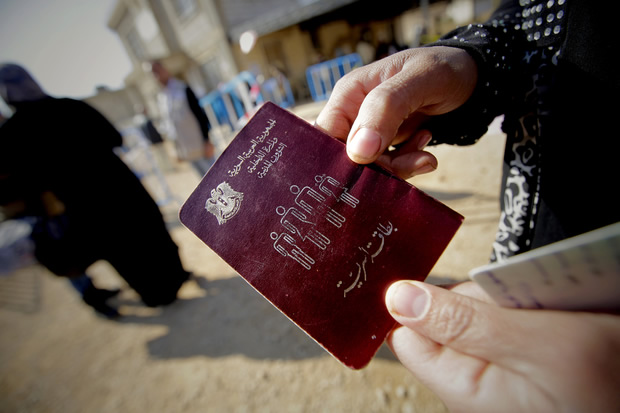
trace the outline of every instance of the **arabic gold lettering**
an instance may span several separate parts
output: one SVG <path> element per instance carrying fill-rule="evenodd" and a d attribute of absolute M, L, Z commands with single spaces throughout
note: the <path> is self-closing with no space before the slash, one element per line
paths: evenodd
<path fill-rule="evenodd" d="M 388 221 L 388 225 L 387 227 L 380 224 L 377 227 L 378 230 L 386 236 L 390 235 L 392 233 L 393 227 L 392 223 Z"/>
<path fill-rule="evenodd" d="M 346 297 L 346 294 L 352 290 L 354 289 L 357 284 L 361 275 L 361 267 L 357 262 L 356 264 L 358 267 L 358 271 L 357 276 L 355 280 L 348 288 L 344 290 L 344 297 Z M 349 275 L 349 277 L 351 277 L 353 273 L 351 272 Z"/>
<path fill-rule="evenodd" d="M 256 148 L 265 141 L 265 139 L 269 136 L 271 129 L 278 123 L 273 119 L 269 119 L 265 128 L 261 134 L 250 140 L 251 146 L 249 149 L 236 157 L 239 161 L 231 170 L 227 171 L 228 175 L 231 177 L 238 175 L 244 162 L 252 157 L 256 153 Z M 258 157 L 260 158 L 257 163 L 251 162 L 251 164 L 248 168 L 248 172 L 251 173 L 256 169 L 258 164 L 266 155 L 265 151 Z M 267 153 L 271 150 L 277 141 L 277 137 L 273 139 L 276 141 L 268 146 Z M 262 149 L 267 149 L 262 147 L 258 152 L 260 153 Z"/>
<path fill-rule="evenodd" d="M 365 243 L 365 248 L 358 245 L 358 249 L 363 252 L 363 260 L 356 262 L 358 269 L 358 276 L 354 283 L 349 286 L 344 292 L 344 296 L 356 286 L 361 289 L 362 282 L 359 279 L 363 273 L 364 280 L 362 281 L 367 282 L 367 266 L 369 256 L 370 258 L 370 264 L 374 264 L 374 259 L 380 255 L 384 248 L 386 242 L 385 238 L 399 229 L 394 227 L 392 223 L 388 221 L 386 225 L 378 224 L 375 231 L 371 234 L 373 238 L 377 237 L 381 239 L 380 244 L 374 253 L 370 254 L 368 250 L 373 244 L 372 242 Z M 341 280 L 337 285 L 339 288 L 342 284 Z M 353 273 L 352 272 L 348 275 L 351 277 Z"/>

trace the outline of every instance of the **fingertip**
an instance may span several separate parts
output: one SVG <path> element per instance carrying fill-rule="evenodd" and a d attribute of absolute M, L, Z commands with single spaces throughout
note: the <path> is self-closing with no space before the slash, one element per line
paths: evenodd
<path fill-rule="evenodd" d="M 437 159 L 433 155 L 426 152 L 422 152 L 425 156 L 419 156 L 414 163 L 413 168 L 411 172 L 411 176 L 421 175 L 432 172 L 436 170 L 438 166 Z"/>
<path fill-rule="evenodd" d="M 422 151 L 430 142 L 432 138 L 432 135 L 430 131 L 426 130 L 421 130 L 416 137 L 417 143 L 417 147 L 418 151 Z"/>
<path fill-rule="evenodd" d="M 345 142 L 351 128 L 351 124 L 346 113 L 335 109 L 329 109 L 327 105 L 326 105 L 313 122 L 313 127 L 330 136 Z"/>
<path fill-rule="evenodd" d="M 355 132 L 353 136 L 349 140 L 347 144 L 347 152 L 349 156 L 354 162 L 361 163 L 370 163 L 374 161 L 380 152 L 382 140 L 380 134 L 373 130 L 368 128 L 361 128 Z"/>
<path fill-rule="evenodd" d="M 430 307 L 430 293 L 423 287 L 423 283 L 415 281 L 404 280 L 393 283 L 387 290 L 385 298 L 386 306 L 391 315 L 398 319 L 402 317 L 415 320 L 424 318 Z"/>
<path fill-rule="evenodd" d="M 434 155 L 428 152 L 420 151 L 421 152 L 405 153 L 391 153 L 380 158 L 382 162 L 389 165 L 389 169 L 394 172 L 403 179 L 408 179 L 414 176 L 423 174 L 435 171 L 438 167 L 438 160 Z"/>

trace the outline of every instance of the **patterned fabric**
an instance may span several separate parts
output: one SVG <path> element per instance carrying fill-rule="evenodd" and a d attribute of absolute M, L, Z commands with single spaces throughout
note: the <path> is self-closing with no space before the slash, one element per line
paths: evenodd
<path fill-rule="evenodd" d="M 540 183 L 540 142 L 542 126 L 549 115 L 548 103 L 548 93 L 553 77 L 564 36 L 566 19 L 566 0 L 554 0 L 538 1 L 522 0 L 518 2 L 504 1 L 488 22 L 457 29 L 430 46 L 451 46 L 467 50 L 477 62 L 479 70 L 479 79 L 477 89 L 467 103 L 454 112 L 437 118 L 431 127 L 434 139 L 431 144 L 446 143 L 460 145 L 472 145 L 487 131 L 487 126 L 497 116 L 504 115 L 503 129 L 507 136 L 501 203 L 502 211 L 491 260 L 499 261 L 531 248 L 538 211 Z"/>

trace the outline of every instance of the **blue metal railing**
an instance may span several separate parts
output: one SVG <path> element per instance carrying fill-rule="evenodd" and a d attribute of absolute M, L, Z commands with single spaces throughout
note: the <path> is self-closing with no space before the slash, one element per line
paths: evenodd
<path fill-rule="evenodd" d="M 354 53 L 316 64 L 311 66 L 306 69 L 306 77 L 313 101 L 320 101 L 328 99 L 337 81 L 346 74 L 358 67 L 364 66 L 360 54 Z"/>
<path fill-rule="evenodd" d="M 201 98 L 199 102 L 206 112 L 212 127 L 227 125 L 233 130 L 237 129 L 240 122 L 249 114 L 253 113 L 260 104 L 266 101 L 271 101 L 285 108 L 294 106 L 295 102 L 289 81 L 284 76 L 269 79 L 260 85 L 252 73 L 245 71 L 237 75 L 233 79 Z"/>

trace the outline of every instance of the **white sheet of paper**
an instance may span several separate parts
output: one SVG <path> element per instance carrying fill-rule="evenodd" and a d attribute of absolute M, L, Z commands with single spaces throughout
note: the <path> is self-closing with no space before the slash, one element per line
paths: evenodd
<path fill-rule="evenodd" d="M 510 258 L 504 262 L 491 264 L 473 269 L 469 274 L 470 278 L 477 283 L 499 304 L 506 307 L 575 310 L 597 310 L 620 309 L 620 222 L 606 227 L 533 250 Z"/>

